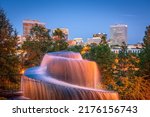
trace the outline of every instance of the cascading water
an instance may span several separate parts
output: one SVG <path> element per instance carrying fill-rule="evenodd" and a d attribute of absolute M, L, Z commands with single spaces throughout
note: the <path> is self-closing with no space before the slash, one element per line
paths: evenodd
<path fill-rule="evenodd" d="M 111 99 L 118 99 L 118 93 L 104 90 L 96 89 L 96 86 L 99 82 L 100 76 L 96 63 L 91 61 L 85 60 L 84 61 L 79 53 L 71 52 L 51 52 L 53 53 L 49 53 L 44 56 L 40 66 L 38 67 L 29 68 L 25 73 L 23 77 L 22 78 L 22 85 L 23 95 L 31 99 L 39 99 L 43 100 L 47 99 L 56 100 L 65 100 L 70 99 L 68 100 L 73 100 L 78 99 L 76 100 L 82 99 L 86 100 Z"/>

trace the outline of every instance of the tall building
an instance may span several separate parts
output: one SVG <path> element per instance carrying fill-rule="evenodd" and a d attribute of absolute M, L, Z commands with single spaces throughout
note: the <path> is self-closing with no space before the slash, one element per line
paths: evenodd
<path fill-rule="evenodd" d="M 45 27 L 45 23 L 42 23 L 37 20 L 23 20 L 23 36 L 26 36 L 30 34 L 30 31 L 32 27 L 36 25 L 43 26 Z"/>
<path fill-rule="evenodd" d="M 110 37 L 111 43 L 109 44 L 113 45 L 117 45 L 121 46 L 124 41 L 127 45 L 127 25 L 121 24 L 117 24 L 115 25 L 111 25 L 110 28 Z"/>

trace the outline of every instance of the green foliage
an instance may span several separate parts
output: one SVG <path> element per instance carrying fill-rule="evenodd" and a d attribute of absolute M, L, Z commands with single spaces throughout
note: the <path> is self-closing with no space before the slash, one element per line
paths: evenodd
<path fill-rule="evenodd" d="M 50 34 L 50 30 L 49 30 L 42 26 L 36 24 L 33 28 L 32 26 L 32 29 L 30 31 L 30 36 L 26 39 L 40 41 L 44 41 L 46 39 L 51 39 L 49 32 Z"/>
<path fill-rule="evenodd" d="M 49 30 L 42 26 L 39 26 L 38 25 L 34 26 L 31 30 L 30 34 L 27 38 L 27 39 L 22 46 L 23 51 L 24 49 L 25 56 L 23 56 L 23 66 L 27 68 L 30 67 L 34 66 L 39 65 L 45 53 L 49 52 L 65 50 L 66 48 L 67 50 L 68 44 L 65 40 L 61 39 L 62 40 L 56 40 L 52 39 L 50 35 Z"/>
<path fill-rule="evenodd" d="M 146 27 L 145 35 L 143 39 L 143 40 L 144 44 L 143 42 L 144 47 L 149 46 L 150 44 L 150 25 Z"/>
<path fill-rule="evenodd" d="M 96 44 L 87 45 L 90 46 L 90 50 L 81 56 L 83 56 L 85 58 L 96 62 L 100 71 L 101 75 L 101 83 L 104 85 L 99 85 L 100 87 L 98 88 L 103 88 L 107 89 L 108 88 L 104 86 L 106 85 L 110 85 L 109 84 L 112 79 L 112 66 L 114 62 L 115 58 L 115 55 L 111 50 L 106 42 L 105 38 L 104 38 L 99 45 L 94 45 Z"/>
<path fill-rule="evenodd" d="M 53 40 L 53 47 L 52 51 L 57 51 L 66 50 L 68 47 L 68 43 L 64 40 Z"/>
<path fill-rule="evenodd" d="M 118 61 L 115 65 L 116 67 L 115 72 L 117 72 L 117 75 L 115 76 L 122 77 L 133 77 L 137 74 L 138 70 L 135 69 L 138 68 L 139 59 L 137 55 L 129 52 L 127 52 L 127 47 L 125 43 L 123 43 L 121 47 L 121 49 L 120 53 L 119 53 L 117 58 L 115 58 L 119 60 Z"/>
<path fill-rule="evenodd" d="M 102 71 L 102 72 L 106 71 L 111 68 L 113 62 L 115 57 L 115 55 L 111 50 L 106 41 L 106 36 L 103 36 L 101 41 L 99 45 L 90 44 L 92 45 L 90 45 L 91 49 L 90 48 L 88 59 L 92 60 L 96 62 L 97 62 L 97 63 Z"/>
<path fill-rule="evenodd" d="M 107 44 L 106 37 L 107 39 L 106 35 L 103 35 L 101 39 L 100 45 L 101 44 L 107 45 L 105 44 Z"/>
<path fill-rule="evenodd" d="M 139 65 L 141 73 L 145 78 L 150 79 L 150 26 L 146 27 L 145 35 L 143 39 L 144 44 L 143 42 L 143 48 L 140 54 L 139 53 L 140 61 L 140 67 Z"/>
<path fill-rule="evenodd" d="M 39 65 L 41 58 L 43 54 L 42 49 L 45 50 L 44 48 L 44 44 L 42 43 L 41 45 L 40 41 L 27 41 L 29 40 L 25 41 L 23 45 L 22 46 L 23 49 L 25 53 L 25 56 L 23 56 L 24 60 L 23 66 L 24 65 L 26 67 L 31 67 L 32 66 Z"/>
<path fill-rule="evenodd" d="M 84 48 L 83 47 L 82 45 L 76 45 L 74 46 L 68 47 L 68 49 L 66 50 L 76 52 L 82 52 L 80 51 Z"/>
<path fill-rule="evenodd" d="M 5 14 L 4 10 L 0 9 L 0 78 L 1 82 L 0 83 L 4 83 L 2 81 L 2 79 L 8 80 L 12 82 L 17 82 L 19 78 L 15 76 L 15 75 L 19 74 L 20 68 L 19 56 L 17 54 L 18 46 L 17 44 L 18 40 L 16 31 L 14 30 L 8 19 Z"/>
<path fill-rule="evenodd" d="M 150 87 L 149 89 L 150 83 L 142 77 L 138 77 L 136 76 L 131 78 L 127 77 L 123 77 L 113 78 L 115 77 L 110 78 L 108 82 L 104 87 L 108 90 L 110 90 L 118 92 L 120 99 L 125 100 L 140 100 L 138 99 L 142 100 L 146 99 L 149 100 L 150 98 L 150 91 L 149 93 Z"/>
<path fill-rule="evenodd" d="M 55 36 L 55 40 L 65 40 L 65 34 L 62 32 L 63 31 L 58 28 L 55 30 L 54 31 L 52 34 L 54 38 Z"/>
<path fill-rule="evenodd" d="M 107 82 L 104 82 L 104 87 L 109 90 L 117 91 L 119 93 L 120 99 L 149 99 L 150 93 L 148 90 L 149 88 L 150 83 L 146 81 L 143 77 L 139 77 L 138 74 L 139 71 L 138 68 L 139 59 L 137 55 L 132 53 L 127 52 L 127 46 L 124 44 L 123 44 L 120 52 L 116 58 L 115 62 L 112 68 L 113 70 L 113 71 L 112 75 L 110 75 Z"/>
<path fill-rule="evenodd" d="M 111 51 L 108 45 L 106 44 L 98 44 L 100 45 L 92 46 L 91 47 L 91 48 L 87 56 L 87 59 L 94 61 L 98 64 L 99 67 L 102 74 L 103 75 L 105 76 L 111 72 L 112 65 L 114 61 L 115 57 L 115 54 L 112 52 Z"/>
<path fill-rule="evenodd" d="M 26 41 L 23 43 L 22 48 L 24 52 L 25 56 L 21 56 L 23 57 L 22 61 L 23 59 L 23 66 L 25 67 L 29 67 L 37 65 L 39 65 L 42 58 L 44 54 L 50 51 L 54 47 L 51 47 L 52 43 L 52 40 L 49 33 L 49 30 L 42 26 L 36 25 L 33 27 L 32 28 L 30 32 L 30 34 L 27 38 L 26 36 Z"/>
<path fill-rule="evenodd" d="M 142 75 L 146 78 L 150 79 L 150 47 L 145 47 L 147 48 L 143 48 L 139 56 L 140 56 L 140 66 L 139 66 L 141 71 L 141 75 Z"/>

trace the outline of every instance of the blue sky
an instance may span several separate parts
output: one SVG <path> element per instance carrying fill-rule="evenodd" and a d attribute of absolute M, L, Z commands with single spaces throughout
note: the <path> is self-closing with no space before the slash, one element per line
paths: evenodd
<path fill-rule="evenodd" d="M 17 30 L 19 34 L 22 34 L 22 21 L 25 19 L 36 19 L 42 22 L 46 23 L 46 27 L 50 29 L 57 28 L 65 27 L 69 29 L 69 35 L 70 39 L 76 38 L 77 37 L 83 37 L 86 42 L 86 38 L 90 38 L 95 33 L 103 32 L 107 34 L 109 39 L 110 35 L 110 25 L 115 24 L 127 24 L 128 26 L 128 43 L 131 44 L 136 43 L 142 41 L 144 34 L 146 25 L 150 25 L 150 0 L 0 0 L 0 7 L 1 7 L 5 10 L 10 21 Z"/>

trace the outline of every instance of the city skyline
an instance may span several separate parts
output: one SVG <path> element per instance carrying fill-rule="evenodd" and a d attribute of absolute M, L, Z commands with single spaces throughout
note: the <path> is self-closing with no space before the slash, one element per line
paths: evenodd
<path fill-rule="evenodd" d="M 22 23 L 24 19 L 38 20 L 45 23 L 47 28 L 51 29 L 58 28 L 68 28 L 69 30 L 69 38 L 71 39 L 80 37 L 84 39 L 84 41 L 88 41 L 85 39 L 92 37 L 93 34 L 98 33 L 104 33 L 108 34 L 108 38 L 110 38 L 110 26 L 116 24 L 124 24 L 128 25 L 128 43 L 131 44 L 137 43 L 141 41 L 142 41 L 144 34 L 146 26 L 150 24 L 149 20 L 150 18 L 150 14 L 147 14 L 150 10 L 149 6 L 150 2 L 149 0 L 137 0 L 139 1 L 133 0 L 113 0 L 113 2 L 110 0 L 37 0 L 39 1 L 31 0 L 0 0 L 0 7 L 4 9 L 5 10 L 10 21 L 17 30 L 19 34 L 23 35 L 23 27 Z"/>

